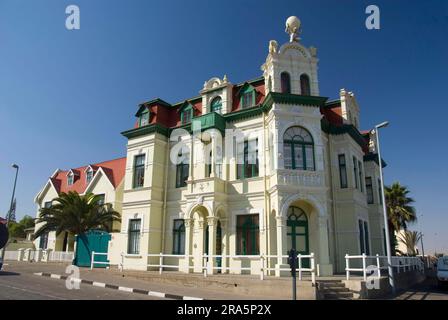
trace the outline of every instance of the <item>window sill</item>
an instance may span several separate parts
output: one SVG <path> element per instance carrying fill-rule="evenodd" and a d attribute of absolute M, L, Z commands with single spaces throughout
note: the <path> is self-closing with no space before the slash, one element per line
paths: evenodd
<path fill-rule="evenodd" d="M 127 258 L 142 258 L 142 255 L 140 254 L 124 254 L 124 257 Z"/>

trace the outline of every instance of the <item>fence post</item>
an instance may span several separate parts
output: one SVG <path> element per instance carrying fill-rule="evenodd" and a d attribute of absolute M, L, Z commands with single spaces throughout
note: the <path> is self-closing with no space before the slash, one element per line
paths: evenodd
<path fill-rule="evenodd" d="M 260 255 L 260 280 L 264 280 L 264 262 L 263 255 Z"/>
<path fill-rule="evenodd" d="M 300 253 L 298 256 L 298 260 L 299 276 L 299 281 L 303 280 L 302 279 L 302 257 Z"/>
<path fill-rule="evenodd" d="M 124 268 L 124 254 L 125 253 L 121 252 L 121 268 L 120 266 L 121 272 L 123 272 Z"/>
<path fill-rule="evenodd" d="M 315 270 L 315 266 L 314 253 L 311 253 L 311 265 L 312 271 L 311 275 L 312 279 L 312 283 L 314 284 L 316 283 Z"/>
<path fill-rule="evenodd" d="M 93 270 L 94 263 L 95 251 L 92 251 L 91 260 L 91 264 L 90 269 Z"/>
<path fill-rule="evenodd" d="M 376 254 L 377 269 L 378 277 L 379 279 L 381 276 L 381 268 L 379 254 Z"/>
<path fill-rule="evenodd" d="M 163 258 L 162 253 L 160 253 L 159 260 L 159 274 L 162 274 L 162 272 L 163 266 L 162 268 L 163 262 Z"/>
<path fill-rule="evenodd" d="M 207 277 L 207 270 L 208 266 L 207 259 L 207 254 L 204 254 L 203 257 L 203 267 L 204 277 Z"/>
<path fill-rule="evenodd" d="M 367 280 L 366 271 L 366 255 L 364 252 L 362 255 L 362 259 L 363 273 L 363 278 L 365 282 Z"/>
<path fill-rule="evenodd" d="M 349 265 L 349 255 L 347 254 L 345 255 L 346 263 L 346 280 L 349 280 L 350 276 Z"/>

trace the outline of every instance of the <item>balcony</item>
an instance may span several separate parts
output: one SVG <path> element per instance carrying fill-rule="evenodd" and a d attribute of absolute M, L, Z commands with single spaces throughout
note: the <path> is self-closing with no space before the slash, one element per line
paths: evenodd
<path fill-rule="evenodd" d="M 226 186 L 226 181 L 216 177 L 209 177 L 211 178 L 198 179 L 191 181 L 187 181 L 188 189 L 191 195 L 192 194 L 203 194 L 219 192 L 217 193 L 223 193 L 226 191 L 225 184 Z"/>
<path fill-rule="evenodd" d="M 310 187 L 314 188 L 319 187 L 324 187 L 324 173 L 316 171 L 292 170 L 278 170 L 276 175 L 274 174 L 271 178 L 271 186 L 276 184 L 281 185 L 287 185 L 305 187 Z"/>

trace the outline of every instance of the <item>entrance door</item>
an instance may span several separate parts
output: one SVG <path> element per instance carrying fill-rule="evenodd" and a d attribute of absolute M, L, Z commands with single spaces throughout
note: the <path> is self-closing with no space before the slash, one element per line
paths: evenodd
<path fill-rule="evenodd" d="M 221 224 L 219 220 L 218 220 L 216 232 L 216 255 L 221 255 L 222 253 L 222 233 Z M 209 252 L 209 227 L 207 226 L 205 233 L 205 252 L 208 256 Z M 218 257 L 216 259 L 216 266 L 221 268 L 222 264 L 222 258 Z M 218 269 L 218 273 L 222 273 L 220 269 Z"/>
<path fill-rule="evenodd" d="M 299 254 L 305 255 L 309 255 L 309 244 L 308 221 L 307 216 L 303 210 L 297 207 L 290 207 L 288 211 L 287 229 L 288 243 L 289 249 L 296 249 Z M 306 259 L 302 259 L 302 267 L 309 268 L 310 262 L 308 258 Z"/>

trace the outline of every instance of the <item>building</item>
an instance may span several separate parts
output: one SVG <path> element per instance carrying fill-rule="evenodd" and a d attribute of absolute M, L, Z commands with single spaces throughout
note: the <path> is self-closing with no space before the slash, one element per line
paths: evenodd
<path fill-rule="evenodd" d="M 64 171 L 59 169 L 54 172 L 43 187 L 36 196 L 34 200 L 37 205 L 37 212 L 36 217 L 38 217 L 40 208 L 51 206 L 54 199 L 62 192 L 76 191 L 80 194 L 92 193 L 102 196 L 102 202 L 111 204 L 116 211 L 121 212 L 123 193 L 123 181 L 125 169 L 126 157 L 89 165 Z M 74 234 L 62 233 L 57 237 L 55 232 L 51 232 L 34 240 L 35 247 L 42 249 L 50 249 L 54 251 L 74 251 Z M 115 223 L 113 228 L 120 228 L 120 223 Z M 36 224 L 35 230 L 39 229 L 42 224 Z"/>
<path fill-rule="evenodd" d="M 271 41 L 261 77 L 234 85 L 226 77 L 207 80 L 198 96 L 173 104 L 158 98 L 141 104 L 137 111 L 135 128 L 121 133 L 128 139 L 126 172 L 124 186 L 122 232 L 116 237 L 114 246 L 125 253 L 123 265 L 145 270 L 152 259 L 145 255 L 159 253 L 192 255 L 193 259 L 179 258 L 180 270 L 198 272 L 202 270 L 202 254 L 225 255 L 270 255 L 267 264 L 272 267 L 285 265 L 286 259 L 277 257 L 294 247 L 302 253 L 314 253 L 322 275 L 345 270 L 344 254 L 384 254 L 384 230 L 382 222 L 378 159 L 370 132 L 360 130 L 360 108 L 353 93 L 341 89 L 338 99 L 330 101 L 319 93 L 317 49 L 312 47 L 307 48 L 298 39 L 299 21 L 293 18 L 289 22 L 290 41 L 279 47 L 276 41 Z M 226 136 L 229 129 L 242 131 L 244 138 L 231 147 L 215 142 L 210 131 Z M 254 270 L 259 270 L 258 262 L 239 258 L 211 259 L 210 263 L 228 266 L 236 270 L 247 263 Z M 199 123 L 201 133 L 192 138 L 187 135 L 181 136 L 188 148 L 174 151 L 179 139 L 170 139 L 179 127 L 190 134 Z M 173 161 L 173 152 L 183 159 L 180 164 Z M 248 161 L 255 155 L 258 161 Z"/>
<path fill-rule="evenodd" d="M 322 96 L 319 90 L 317 48 L 304 46 L 299 38 L 300 21 L 293 16 L 286 22 L 290 40 L 281 46 L 270 40 L 266 60 L 261 67 L 263 74 L 258 78 L 234 85 L 226 76 L 207 80 L 197 96 L 172 104 L 159 98 L 140 104 L 136 113 L 135 127 L 122 133 L 127 139 L 127 155 L 122 186 L 121 231 L 112 235 L 108 255 L 111 263 L 123 263 L 125 268 L 147 270 L 149 264 L 157 264 L 159 257 L 149 256 L 161 253 L 175 255 L 166 262 L 177 265 L 183 272 L 202 272 L 204 263 L 203 254 L 222 256 L 208 260 L 209 265 L 230 268 L 231 273 L 243 273 L 242 268 L 258 274 L 260 260 L 246 257 L 263 255 L 267 264 L 277 276 L 287 262 L 283 256 L 293 247 L 303 254 L 314 253 L 322 276 L 344 271 L 346 254 L 383 254 L 385 250 L 380 191 L 379 164 L 372 133 L 360 129 L 360 108 L 353 93 L 342 88 L 334 101 Z M 42 206 L 66 186 L 69 174 L 82 175 L 85 168 L 54 174 L 36 200 Z M 53 177 L 59 177 L 60 182 L 54 184 Z"/>

